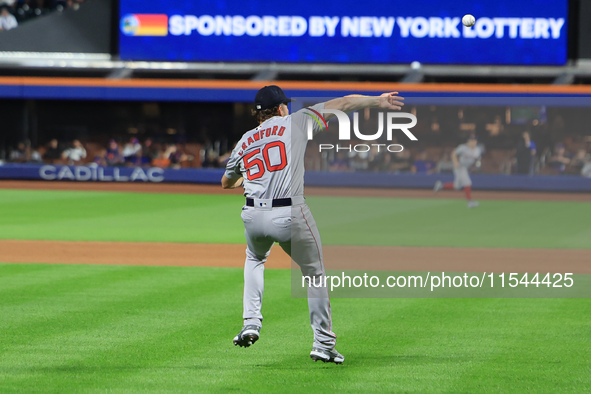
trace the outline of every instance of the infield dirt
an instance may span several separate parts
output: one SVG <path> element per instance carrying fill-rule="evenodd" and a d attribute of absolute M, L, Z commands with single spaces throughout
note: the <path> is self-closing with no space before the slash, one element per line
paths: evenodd
<path fill-rule="evenodd" d="M 591 250 L 520 249 L 485 248 L 396 247 L 340 246 L 324 246 L 324 255 L 327 269 L 413 271 L 497 272 L 569 272 L 581 274 L 591 274 L 591 266 L 585 262 L 591 261 Z M 245 245 L 225 244 L 137 243 L 115 242 L 81 242 L 0 240 L 1 260 L 7 263 L 44 263 L 175 266 L 242 267 L 245 259 Z M 291 268 L 291 260 L 279 247 L 275 246 L 266 264 L 266 268 Z"/>

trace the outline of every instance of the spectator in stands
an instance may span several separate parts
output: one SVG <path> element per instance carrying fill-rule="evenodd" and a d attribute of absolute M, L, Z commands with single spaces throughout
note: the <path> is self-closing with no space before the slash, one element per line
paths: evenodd
<path fill-rule="evenodd" d="M 380 155 L 381 159 L 377 168 L 378 172 L 389 172 L 391 171 L 392 161 L 393 154 L 388 153 Z"/>
<path fill-rule="evenodd" d="M 72 8 L 77 9 L 79 5 L 78 3 L 79 3 L 78 1 L 70 0 L 66 0 L 66 4 L 67 8 Z"/>
<path fill-rule="evenodd" d="M 5 7 L 10 9 L 14 8 L 14 6 L 16 2 L 16 0 L 0 0 L 0 7 Z"/>
<path fill-rule="evenodd" d="M 93 164 L 99 166 L 107 166 L 107 161 L 106 159 L 107 153 L 106 149 L 103 149 L 94 157 Z"/>
<path fill-rule="evenodd" d="M 82 144 L 79 140 L 75 139 L 72 144 L 72 146 L 64 151 L 62 155 L 62 158 L 68 161 L 68 164 L 73 165 L 81 164 L 85 158 L 86 158 L 87 154 L 86 150 Z"/>
<path fill-rule="evenodd" d="M 390 170 L 394 172 L 407 172 L 411 170 L 412 166 L 412 162 L 409 150 L 405 149 L 403 151 L 396 153 L 391 154 L 392 158 L 392 163 L 390 166 Z"/>
<path fill-rule="evenodd" d="M 143 159 L 142 150 L 139 150 L 135 155 L 128 159 L 128 160 L 126 163 L 130 166 L 140 166 L 144 165 Z"/>
<path fill-rule="evenodd" d="M 576 174 L 580 174 L 583 168 L 590 158 L 585 149 L 579 149 L 576 154 L 572 159 L 570 163 L 569 169 L 569 173 Z"/>
<path fill-rule="evenodd" d="M 568 153 L 566 152 L 564 144 L 560 143 L 556 145 L 553 157 L 552 155 L 548 161 L 549 168 L 550 167 L 557 170 L 559 174 L 563 174 L 567 166 L 571 160 L 568 156 Z"/>
<path fill-rule="evenodd" d="M 451 158 L 451 154 L 452 150 L 448 149 L 445 149 L 443 153 L 442 157 L 437 163 L 436 168 L 436 172 L 439 173 L 453 173 L 454 166 L 453 161 Z"/>
<path fill-rule="evenodd" d="M 385 153 L 380 150 L 379 147 L 375 144 L 371 146 L 371 149 L 369 153 L 368 164 L 368 170 L 373 171 L 379 171 L 380 169 L 381 164 L 383 160 L 383 156 Z"/>
<path fill-rule="evenodd" d="M 11 14 L 5 6 L 3 6 L 0 13 L 0 31 L 7 31 L 15 28 L 19 25 L 14 15 Z"/>
<path fill-rule="evenodd" d="M 159 152 L 157 148 L 153 143 L 152 139 L 149 138 L 144 141 L 144 145 L 142 149 L 142 154 L 141 152 L 142 157 L 141 159 L 142 165 L 150 165 L 154 159 L 158 157 Z"/>
<path fill-rule="evenodd" d="M 12 162 L 25 162 L 28 160 L 29 156 L 27 150 L 27 148 L 24 142 L 19 142 L 16 148 L 14 148 L 10 151 L 8 160 Z"/>
<path fill-rule="evenodd" d="M 137 138 L 133 137 L 126 145 L 125 143 L 122 153 L 123 158 L 126 163 L 131 164 L 138 164 L 137 161 L 138 151 L 140 154 L 140 165 L 141 163 L 141 156 L 142 146 Z"/>
<path fill-rule="evenodd" d="M 434 172 L 436 167 L 435 162 L 428 160 L 426 151 L 422 150 L 417 154 L 417 157 L 413 164 L 411 168 L 411 172 L 414 173 L 430 174 Z"/>
<path fill-rule="evenodd" d="M 518 145 L 516 150 L 517 170 L 517 174 L 528 174 L 533 175 L 534 165 L 534 161 L 536 153 L 536 144 L 531 140 L 529 132 L 525 131 L 522 135 L 522 139 Z"/>
<path fill-rule="evenodd" d="M 581 170 L 581 174 L 584 178 L 585 177 L 591 178 L 591 160 L 586 162 Z"/>
<path fill-rule="evenodd" d="M 173 169 L 178 169 L 182 167 L 182 163 L 189 160 L 189 157 L 182 150 L 180 145 L 170 144 L 167 149 L 167 156 L 170 162 L 170 167 L 175 168 Z"/>
<path fill-rule="evenodd" d="M 351 152 L 348 152 L 349 164 L 350 169 L 354 171 L 365 171 L 368 169 L 370 152 L 369 151 L 357 152 L 351 149 Z M 358 143 L 355 140 L 354 143 Z"/>
<path fill-rule="evenodd" d="M 29 150 L 30 156 L 28 162 L 33 163 L 43 163 L 43 160 L 41 155 L 37 149 L 30 148 Z"/>
<path fill-rule="evenodd" d="M 124 164 L 123 156 L 121 155 L 119 147 L 117 143 L 113 138 L 109 142 L 108 147 L 106 151 L 105 161 L 108 166 L 118 166 Z"/>
<path fill-rule="evenodd" d="M 216 151 L 212 149 L 209 149 L 203 153 L 205 157 L 202 163 L 202 167 L 207 168 L 216 168 L 220 167 L 220 159 Z"/>
<path fill-rule="evenodd" d="M 43 158 L 44 161 L 50 164 L 54 164 L 56 161 L 60 160 L 62 156 L 62 152 L 59 148 L 59 144 L 57 139 L 53 138 L 55 139 L 50 140 L 46 148 Z"/>
<path fill-rule="evenodd" d="M 350 167 L 349 166 L 349 161 L 348 156 L 346 152 L 338 152 L 335 157 L 333 161 L 330 163 L 329 170 L 332 171 L 349 171 Z"/>
<path fill-rule="evenodd" d="M 16 148 L 12 149 L 9 153 L 8 159 L 9 161 L 22 163 L 27 162 L 32 162 L 37 163 L 42 162 L 42 158 L 38 151 L 32 148 L 29 141 L 19 142 Z"/>
<path fill-rule="evenodd" d="M 232 151 L 228 151 L 222 155 L 218 156 L 218 159 L 219 167 L 221 167 L 225 168 L 230 158 Z M 315 170 L 319 170 L 320 168 L 320 163 L 318 163 L 318 168 Z M 310 168 L 317 168 L 312 166 L 311 166 Z"/>
<path fill-rule="evenodd" d="M 170 160 L 167 156 L 166 157 L 167 153 L 166 151 L 162 152 L 159 152 L 158 156 L 152 161 L 152 165 L 156 167 L 163 168 L 167 168 L 170 164 Z"/>

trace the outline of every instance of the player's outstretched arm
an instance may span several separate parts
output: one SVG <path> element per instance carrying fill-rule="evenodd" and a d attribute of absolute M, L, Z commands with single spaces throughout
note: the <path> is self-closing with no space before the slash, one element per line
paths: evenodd
<path fill-rule="evenodd" d="M 398 92 L 388 92 L 378 96 L 350 95 L 325 102 L 325 109 L 335 109 L 345 112 L 349 112 L 372 107 L 393 110 L 400 110 L 404 104 L 404 97 L 398 96 Z M 330 117 L 333 114 L 326 114 L 325 119 Z"/>

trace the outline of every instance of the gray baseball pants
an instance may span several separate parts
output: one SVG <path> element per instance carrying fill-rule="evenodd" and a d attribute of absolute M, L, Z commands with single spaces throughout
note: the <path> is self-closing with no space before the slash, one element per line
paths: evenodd
<path fill-rule="evenodd" d="M 276 241 L 283 249 L 299 266 L 303 275 L 311 278 L 316 277 L 315 283 L 322 283 L 319 279 L 325 275 L 320 236 L 315 221 L 308 207 L 301 197 L 301 203 L 292 206 L 271 208 L 259 208 L 258 200 L 255 199 L 255 207 L 244 207 L 241 216 L 244 223 L 247 246 L 244 276 L 243 315 L 245 325 L 255 325 L 261 327 L 263 318 L 261 310 L 264 288 L 264 266 L 272 246 Z M 327 286 L 308 286 L 307 292 L 311 326 L 314 333 L 314 340 L 313 347 L 329 350 L 335 348 L 336 336 L 332 331 L 331 310 Z"/>
<path fill-rule="evenodd" d="M 454 168 L 454 188 L 458 190 L 463 188 L 467 186 L 471 186 L 472 185 L 471 178 L 470 179 L 468 168 L 464 167 L 459 167 L 461 168 Z"/>

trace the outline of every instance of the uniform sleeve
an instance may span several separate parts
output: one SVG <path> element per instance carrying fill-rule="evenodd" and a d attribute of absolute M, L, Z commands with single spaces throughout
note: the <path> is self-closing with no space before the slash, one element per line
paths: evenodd
<path fill-rule="evenodd" d="M 458 158 L 463 155 L 464 151 L 464 147 L 463 145 L 459 145 L 454 151 Z"/>
<path fill-rule="evenodd" d="M 241 157 L 238 153 L 240 150 L 241 142 L 240 140 L 232 152 L 232 153 L 226 165 L 225 175 L 228 179 L 232 180 L 236 180 L 242 176 L 240 165 L 240 161 Z"/>
<path fill-rule="evenodd" d="M 309 124 L 311 125 L 312 135 L 315 135 L 319 132 L 327 129 L 327 124 L 321 112 L 324 110 L 324 103 L 320 103 L 313 106 L 304 108 L 296 112 L 291 116 L 292 128 L 292 132 L 297 129 L 303 133 L 308 133 Z"/>

